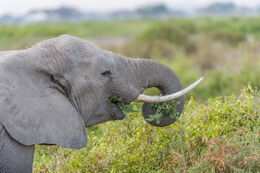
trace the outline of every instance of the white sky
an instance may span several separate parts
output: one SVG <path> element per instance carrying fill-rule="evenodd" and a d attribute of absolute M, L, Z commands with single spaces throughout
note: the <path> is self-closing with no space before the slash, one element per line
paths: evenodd
<path fill-rule="evenodd" d="M 79 9 L 91 11 L 108 11 L 122 9 L 133 9 L 138 6 L 147 4 L 158 3 L 164 3 L 169 6 L 178 8 L 179 7 L 187 9 L 204 5 L 214 2 L 234 2 L 240 5 L 244 5 L 252 7 L 260 6 L 260 0 L 0 0 L 0 15 L 7 13 L 12 14 L 22 14 L 32 9 L 53 8 L 60 6 L 69 6 L 78 7 Z"/>

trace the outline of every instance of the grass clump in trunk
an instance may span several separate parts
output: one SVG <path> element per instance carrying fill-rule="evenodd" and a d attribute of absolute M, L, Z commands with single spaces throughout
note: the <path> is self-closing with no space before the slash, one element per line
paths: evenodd
<path fill-rule="evenodd" d="M 157 124 L 159 124 L 161 119 L 166 115 L 169 115 L 171 119 L 177 118 L 179 114 L 180 113 L 176 110 L 176 106 L 180 103 L 175 100 L 173 100 L 169 101 L 160 103 L 152 103 L 152 107 L 156 114 L 152 115 L 147 116 L 150 118 L 146 118 L 146 121 L 156 121 Z"/>

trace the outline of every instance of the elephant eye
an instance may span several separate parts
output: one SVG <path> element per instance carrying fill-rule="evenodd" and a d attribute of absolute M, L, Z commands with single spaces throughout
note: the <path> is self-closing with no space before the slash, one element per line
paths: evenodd
<path fill-rule="evenodd" d="M 104 76 L 108 76 L 112 73 L 108 70 L 104 71 L 106 72 L 100 73 Z"/>

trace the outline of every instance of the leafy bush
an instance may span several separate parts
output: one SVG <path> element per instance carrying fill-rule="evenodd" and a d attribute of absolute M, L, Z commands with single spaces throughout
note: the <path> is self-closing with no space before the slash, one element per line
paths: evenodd
<path fill-rule="evenodd" d="M 186 31 L 184 30 L 179 26 L 169 22 L 160 22 L 162 23 L 157 23 L 152 27 L 139 36 L 141 40 L 149 42 L 155 42 L 159 40 L 164 40 L 172 43 L 179 44 L 184 44 L 187 40 L 188 39 L 187 36 L 188 36 Z"/>
<path fill-rule="evenodd" d="M 260 125 L 259 112 L 259 91 L 253 91 L 252 86 L 248 86 L 248 88 L 243 90 L 240 96 L 233 95 L 226 97 L 220 97 L 208 100 L 205 104 L 198 105 L 192 98 L 187 104 L 184 112 L 178 121 L 170 126 L 163 128 L 158 128 L 148 125 L 141 117 L 140 113 L 134 113 L 121 121 L 109 122 L 98 126 L 102 133 L 102 137 L 96 137 L 94 131 L 88 132 L 89 138 L 89 142 L 88 146 L 80 150 L 74 150 L 53 146 L 52 147 L 40 146 L 36 147 L 34 167 L 34 172 L 189 172 L 236 172 L 240 171 L 255 172 L 259 169 L 259 129 Z"/>
<path fill-rule="evenodd" d="M 145 58 L 149 58 L 149 57 L 158 55 L 158 53 L 164 56 L 169 58 L 172 57 L 173 53 L 173 46 L 178 48 L 183 47 L 186 52 L 189 53 L 195 52 L 197 49 L 196 44 L 189 40 L 189 35 L 192 34 L 196 33 L 196 28 L 194 24 L 188 20 L 168 20 L 161 22 L 157 22 L 144 32 L 140 33 L 137 39 L 137 43 L 133 43 L 141 45 L 148 47 L 146 48 L 147 52 Z"/>
<path fill-rule="evenodd" d="M 246 36 L 243 34 L 231 33 L 227 33 L 219 31 L 220 32 L 216 32 L 212 34 L 214 39 L 217 40 L 223 41 L 228 43 L 234 46 L 238 45 L 237 44 L 246 40 Z"/>

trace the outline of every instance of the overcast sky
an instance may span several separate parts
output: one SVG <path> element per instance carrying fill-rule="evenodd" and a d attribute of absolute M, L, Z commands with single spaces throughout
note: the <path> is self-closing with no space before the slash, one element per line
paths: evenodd
<path fill-rule="evenodd" d="M 94 11 L 109 11 L 121 9 L 133 9 L 138 6 L 147 4 L 158 3 L 164 3 L 170 7 L 181 8 L 185 8 L 189 9 L 195 7 L 205 5 L 214 2 L 234 2 L 240 5 L 244 5 L 248 6 L 253 7 L 260 5 L 260 0 L 0 0 L 0 15 L 7 13 L 12 14 L 22 14 L 32 9 L 53 8 L 60 6 L 70 6 L 77 7 L 83 10 Z"/>

